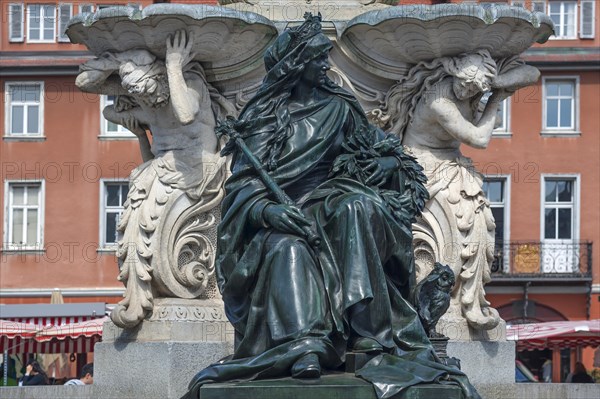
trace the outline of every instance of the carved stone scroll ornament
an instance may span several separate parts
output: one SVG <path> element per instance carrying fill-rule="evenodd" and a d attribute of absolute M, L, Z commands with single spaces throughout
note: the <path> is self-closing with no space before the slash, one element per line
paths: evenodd
<path fill-rule="evenodd" d="M 462 143 L 478 148 L 486 148 L 495 124 L 498 104 L 517 89 L 534 83 L 540 77 L 537 69 L 526 65 L 515 56 L 495 62 L 486 49 L 454 57 L 444 57 L 418 64 L 388 92 L 382 114 L 389 115 L 388 129 L 398 135 L 424 168 L 430 200 L 414 228 L 417 269 L 430 268 L 432 261 L 448 262 L 456 276 L 457 283 L 452 295 L 452 302 L 447 318 L 454 320 L 465 319 L 472 328 L 488 330 L 497 326 L 500 321 L 498 313 L 485 298 L 484 285 L 491 280 L 490 267 L 493 260 L 495 223 L 489 203 L 482 190 L 482 176 L 475 170 L 470 159 L 463 156 L 459 148 Z M 481 116 L 476 113 L 482 94 L 491 90 L 492 94 Z"/>
<path fill-rule="evenodd" d="M 369 111 L 371 121 L 402 138 L 402 143 L 424 167 L 430 199 L 417 223 L 413 225 L 417 278 L 422 279 L 432 270 L 435 262 L 448 263 L 457 278 L 448 312 L 443 318 L 454 324 L 466 321 L 473 330 L 491 330 L 501 322 L 498 313 L 485 298 L 484 285 L 490 281 L 490 266 L 493 258 L 495 225 L 488 202 L 482 190 L 482 177 L 474 168 L 471 161 L 460 153 L 460 145 L 464 144 L 478 148 L 485 148 L 490 140 L 499 103 L 519 88 L 534 84 L 539 76 L 539 71 L 526 65 L 516 57 L 535 42 L 544 43 L 553 31 L 553 24 L 546 15 L 501 5 L 449 4 L 436 6 L 401 6 L 363 14 L 350 21 L 342 33 L 340 42 L 345 52 L 363 61 L 367 68 L 383 78 L 394 79 L 398 82 L 389 89 L 382 107 Z M 490 91 L 492 95 L 481 115 L 476 114 L 482 94 Z M 460 339 L 471 339 L 469 335 L 461 335 Z"/>
<path fill-rule="evenodd" d="M 116 96 L 115 103 L 104 108 L 103 115 L 111 122 L 125 126 L 138 137 L 144 163 L 131 173 L 129 190 L 123 213 L 117 229 L 119 234 L 117 255 L 120 269 L 118 279 L 126 285 L 124 298 L 111 313 L 112 320 L 119 327 L 132 328 L 151 315 L 155 298 L 213 298 L 218 296 L 214 272 L 217 226 L 220 220 L 220 203 L 224 195 L 223 183 L 226 177 L 226 159 L 219 156 L 221 145 L 214 132 L 217 119 L 237 115 L 237 109 L 209 82 L 218 82 L 225 90 L 231 81 L 242 93 L 248 84 L 236 84 L 247 81 L 261 65 L 262 53 L 278 32 L 272 23 L 260 15 L 217 7 L 162 4 L 155 4 L 140 10 L 125 7 L 104 9 L 92 14 L 75 16 L 69 23 L 67 33 L 73 42 L 85 44 L 97 57 L 82 65 L 76 83 L 81 90 Z"/>

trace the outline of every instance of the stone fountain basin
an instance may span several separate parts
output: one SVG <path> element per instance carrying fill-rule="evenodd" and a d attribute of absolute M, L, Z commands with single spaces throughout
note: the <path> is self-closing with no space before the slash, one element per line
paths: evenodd
<path fill-rule="evenodd" d="M 554 32 L 554 27 L 550 18 L 542 13 L 529 11 L 524 8 L 490 4 L 464 4 L 444 4 L 432 6 L 420 5 L 410 5 L 393 7 L 364 13 L 349 21 L 341 34 L 341 42 L 348 54 L 367 63 L 373 73 L 386 78 L 402 75 L 409 67 L 422 61 L 427 61 L 446 56 L 454 56 L 480 49 L 487 49 L 495 59 L 521 54 L 535 42 L 544 43 Z"/>
<path fill-rule="evenodd" d="M 278 34 L 273 22 L 262 16 L 254 13 L 214 6 L 203 5 L 153 4 L 141 10 L 128 7 L 118 7 L 102 9 L 94 13 L 76 15 L 69 21 L 66 33 L 73 43 L 84 44 L 97 56 L 109 51 L 118 52 L 139 48 L 147 49 L 162 59 L 165 55 L 167 37 L 182 29 L 186 30 L 194 42 L 195 59 L 201 62 L 208 75 L 218 80 L 243 75 L 247 70 L 255 68 L 257 63 L 262 62 L 262 54 Z"/>

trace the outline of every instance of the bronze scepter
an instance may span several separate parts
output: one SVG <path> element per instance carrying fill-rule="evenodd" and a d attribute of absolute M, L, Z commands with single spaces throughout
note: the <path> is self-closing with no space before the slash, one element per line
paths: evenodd
<path fill-rule="evenodd" d="M 273 179 L 263 167 L 260 162 L 251 151 L 245 143 L 240 134 L 233 125 L 235 121 L 233 117 L 229 116 L 225 121 L 221 121 L 215 131 L 216 134 L 219 138 L 226 134 L 232 142 L 233 141 L 248 159 L 264 184 L 272 193 L 280 204 L 297 207 L 295 203 Z M 315 249 L 319 248 L 321 244 L 321 239 L 309 226 L 303 225 L 301 227 L 306 236 L 307 241 Z M 221 152 L 221 156 L 225 156 L 232 152 L 229 142 Z"/>

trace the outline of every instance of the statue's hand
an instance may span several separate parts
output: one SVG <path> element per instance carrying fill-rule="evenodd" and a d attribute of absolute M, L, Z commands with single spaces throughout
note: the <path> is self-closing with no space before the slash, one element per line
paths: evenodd
<path fill-rule="evenodd" d="M 386 183 L 400 165 L 398 159 L 389 155 L 388 157 L 379 157 L 367 161 L 363 161 L 363 169 L 369 176 L 365 183 L 368 185 L 380 186 Z"/>
<path fill-rule="evenodd" d="M 139 124 L 138 120 L 136 119 L 131 115 L 130 115 L 122 119 L 121 124 L 126 128 L 136 135 L 138 137 L 142 137 L 146 136 L 145 128 L 144 130 Z"/>
<path fill-rule="evenodd" d="M 165 60 L 167 68 L 174 67 L 180 69 L 189 63 L 193 59 L 195 55 L 192 51 L 193 42 L 192 38 L 188 36 L 185 30 L 178 30 L 173 37 L 169 36 L 166 42 L 166 55 Z"/>
<path fill-rule="evenodd" d="M 263 217 L 266 223 L 275 229 L 281 232 L 295 234 L 302 236 L 306 236 L 301 226 L 310 226 L 311 223 L 309 222 L 298 208 L 292 206 L 279 204 L 269 204 L 263 211 Z"/>

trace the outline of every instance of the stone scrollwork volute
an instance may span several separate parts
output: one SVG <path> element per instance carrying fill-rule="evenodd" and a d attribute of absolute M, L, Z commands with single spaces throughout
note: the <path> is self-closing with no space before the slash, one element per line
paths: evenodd
<path fill-rule="evenodd" d="M 383 127 L 400 137 L 403 143 L 423 167 L 428 179 L 427 188 L 431 198 L 421 216 L 413 226 L 415 255 L 418 278 L 427 275 L 435 262 L 449 263 L 456 277 L 457 284 L 452 294 L 452 303 L 447 318 L 465 318 L 471 328 L 488 330 L 497 326 L 500 320 L 498 313 L 485 298 L 484 285 L 491 281 L 490 267 L 493 259 L 495 222 L 483 190 L 483 179 L 470 160 L 460 153 L 460 145 L 465 144 L 478 148 L 485 148 L 489 142 L 496 120 L 498 105 L 518 88 L 533 84 L 539 77 L 538 69 L 525 65 L 517 56 L 494 60 L 486 49 L 453 57 L 443 57 L 417 64 L 395 85 L 388 91 L 384 105 L 379 111 L 380 119 L 388 122 Z M 483 112 L 479 115 L 480 101 L 484 93 L 489 91 L 493 93 L 484 106 Z"/>
<path fill-rule="evenodd" d="M 193 298 L 215 296 L 214 267 L 216 240 L 216 228 L 220 218 L 219 207 L 223 194 L 223 183 L 226 175 L 225 160 L 219 156 L 220 145 L 214 133 L 217 116 L 235 115 L 235 108 L 207 82 L 200 64 L 190 59 L 192 44 L 183 30 L 170 39 L 165 61 L 142 49 L 108 53 L 83 65 L 76 83 L 83 89 L 97 89 L 118 94 L 115 104 L 105 108 L 104 115 L 108 120 L 125 126 L 138 136 L 144 163 L 131 173 L 129 190 L 123 213 L 117 229 L 119 234 L 117 255 L 120 268 L 119 278 L 126 286 L 125 297 L 115 308 L 110 317 L 119 327 L 132 328 L 151 313 L 155 297 Z M 152 132 L 151 145 L 145 130 Z M 110 80 L 116 75 L 118 80 Z"/>

